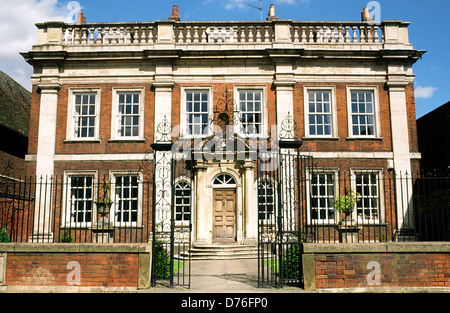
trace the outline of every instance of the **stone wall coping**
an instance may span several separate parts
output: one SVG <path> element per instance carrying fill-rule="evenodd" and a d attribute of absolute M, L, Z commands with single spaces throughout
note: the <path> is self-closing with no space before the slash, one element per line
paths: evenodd
<path fill-rule="evenodd" d="M 450 242 L 390 242 L 386 243 L 309 243 L 303 243 L 303 254 L 318 254 L 341 253 L 450 253 Z"/>
<path fill-rule="evenodd" d="M 68 244 L 58 243 L 2 243 L 0 246 L 0 253 L 10 253 L 14 252 L 27 253 L 151 253 L 152 245 L 149 243 L 137 243 L 115 244 L 81 243 L 72 243 Z"/>

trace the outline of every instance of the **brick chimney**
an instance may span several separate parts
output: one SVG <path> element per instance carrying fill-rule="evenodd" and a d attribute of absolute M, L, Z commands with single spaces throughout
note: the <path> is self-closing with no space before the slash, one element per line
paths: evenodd
<path fill-rule="evenodd" d="M 174 5 L 173 7 L 172 14 L 169 18 L 169 20 L 178 21 L 180 21 L 179 10 L 179 9 L 178 5 Z"/>
<path fill-rule="evenodd" d="M 79 24 L 84 23 L 86 23 L 86 18 L 81 10 L 80 11 L 78 15 L 78 22 Z"/>
<path fill-rule="evenodd" d="M 361 14 L 361 21 L 364 22 L 373 21 L 373 17 L 372 19 L 370 16 L 369 8 L 367 7 L 366 6 L 363 10 L 363 12 Z"/>
<path fill-rule="evenodd" d="M 275 20 L 279 18 L 275 15 L 275 8 L 274 4 L 271 4 L 270 7 L 269 14 L 267 18 L 267 21 Z"/>

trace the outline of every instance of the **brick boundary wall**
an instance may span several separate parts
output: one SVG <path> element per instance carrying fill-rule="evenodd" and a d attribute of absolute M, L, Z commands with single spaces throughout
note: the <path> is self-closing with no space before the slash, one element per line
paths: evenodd
<path fill-rule="evenodd" d="M 305 243 L 303 247 L 302 264 L 303 262 L 304 289 L 322 291 L 327 289 L 362 290 L 378 291 L 382 292 L 388 289 L 399 290 L 418 289 L 427 290 L 438 289 L 445 292 L 450 292 L 450 242 L 397 242 L 396 243 L 324 244 L 317 244 Z"/>
<path fill-rule="evenodd" d="M 151 259 L 151 244 L 42 244 L 17 244 L 0 244 L 0 291 L 7 292 L 23 292 L 32 291 L 51 292 L 55 291 L 82 292 L 96 292 L 109 291 L 132 292 L 150 287 Z"/>

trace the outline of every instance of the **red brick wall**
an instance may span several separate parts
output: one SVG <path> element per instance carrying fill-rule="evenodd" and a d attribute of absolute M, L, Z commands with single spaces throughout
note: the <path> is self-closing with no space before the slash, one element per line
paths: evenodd
<path fill-rule="evenodd" d="M 8 176 L 17 178 L 20 177 L 25 177 L 26 175 L 26 164 L 24 159 L 17 157 L 14 156 L 4 152 L 5 151 L 0 151 L 0 174 Z"/>
<path fill-rule="evenodd" d="M 362 151 L 385 152 L 392 151 L 390 110 L 388 93 L 385 89 L 384 84 L 367 83 L 362 85 L 373 86 L 377 86 L 379 95 L 380 133 L 381 139 L 371 139 L 367 140 L 359 139 L 348 139 L 347 87 L 355 84 L 345 83 L 333 83 L 297 83 L 294 88 L 294 118 L 297 124 L 298 134 L 299 139 L 303 139 L 303 143 L 302 150 L 307 151 Z M 326 139 L 314 139 L 302 138 L 305 136 L 304 113 L 304 86 L 335 86 L 336 90 L 337 122 L 339 139 L 332 140 Z M 361 86 L 362 84 L 355 85 Z"/>
<path fill-rule="evenodd" d="M 187 86 L 191 86 L 195 87 L 200 86 L 212 86 L 212 101 L 213 110 L 216 110 L 216 105 L 219 100 L 225 100 L 226 91 L 228 90 L 228 99 L 229 101 L 233 100 L 234 94 L 234 86 L 245 86 L 246 84 L 241 84 L 223 83 L 197 82 L 195 83 L 191 83 L 175 84 L 172 94 L 172 125 L 179 125 L 181 120 L 180 113 L 181 100 L 182 98 L 181 92 L 181 88 Z M 268 118 L 267 122 L 270 129 L 270 125 L 276 125 L 276 98 L 275 87 L 271 84 L 267 84 L 266 87 L 267 96 Z M 256 85 L 261 86 L 263 84 L 248 84 L 246 85 L 252 86 Z M 217 109 L 223 109 L 222 107 Z"/>
<path fill-rule="evenodd" d="M 409 132 L 410 150 L 412 152 L 419 152 L 418 143 L 417 125 L 416 118 L 415 95 L 414 88 L 414 84 L 409 84 L 406 88 L 406 100 L 407 110 L 408 128 Z"/>
<path fill-rule="evenodd" d="M 108 153 L 143 153 L 149 149 L 149 145 L 153 142 L 154 100 L 154 92 L 150 84 L 140 84 L 100 85 L 93 84 L 89 85 L 63 85 L 59 91 L 57 121 L 56 146 L 55 150 L 56 154 L 70 154 L 87 153 L 91 154 Z M 111 137 L 111 124 L 112 118 L 111 114 L 113 91 L 114 86 L 123 88 L 132 87 L 145 87 L 144 96 L 145 101 L 144 120 L 145 125 L 144 130 L 144 134 L 145 142 L 108 142 Z M 70 88 L 89 88 L 101 88 L 100 119 L 99 142 L 89 143 L 65 142 L 67 131 L 67 116 L 69 102 L 68 100 Z"/>
<path fill-rule="evenodd" d="M 315 266 L 316 288 L 347 288 L 370 287 L 450 287 L 450 253 L 364 253 L 360 254 L 356 253 L 354 254 L 321 254 L 314 257 Z M 380 267 L 379 276 L 380 285 L 374 284 L 375 285 L 368 284 L 368 276 L 376 269 L 370 266 L 368 270 L 368 264 L 373 261 L 378 262 Z M 372 283 L 375 276 L 371 276 Z"/>
<path fill-rule="evenodd" d="M 151 84 L 120 84 L 94 85 L 63 85 L 59 93 L 56 142 L 56 154 L 74 154 L 85 153 L 89 154 L 124 153 L 144 153 L 150 150 L 150 145 L 153 141 L 155 97 Z M 381 138 L 365 140 L 348 139 L 347 98 L 346 87 L 354 84 L 338 82 L 329 82 L 325 83 L 297 83 L 294 88 L 294 118 L 297 123 L 298 137 L 303 140 L 302 151 L 353 151 L 388 152 L 392 151 L 390 108 L 388 92 L 383 83 L 367 83 L 368 86 L 377 86 L 379 97 L 379 106 Z M 145 87 L 145 113 L 144 142 L 110 142 L 111 132 L 111 106 L 113 87 Z M 79 143 L 75 142 L 66 142 L 68 98 L 70 88 L 82 88 L 89 87 L 101 88 L 100 133 L 100 142 Z M 304 138 L 304 85 L 313 86 L 336 86 L 336 96 L 338 132 L 338 139 L 312 139 Z M 223 97 L 227 88 L 232 98 L 234 83 L 223 83 L 197 82 L 193 84 L 174 84 L 172 99 L 172 125 L 178 125 L 180 120 L 181 87 L 189 85 L 195 86 L 206 85 L 213 87 L 213 106 Z M 411 151 L 417 151 L 417 137 L 415 116 L 414 85 L 408 85 L 406 91 L 409 133 Z M 276 93 L 273 84 L 267 84 L 268 125 L 276 125 Z M 40 99 L 37 89 L 33 88 L 30 129 L 38 130 Z M 337 166 L 346 169 L 349 165 L 356 166 L 354 160 L 342 160 L 338 163 L 331 160 L 324 160 L 320 166 Z M 31 131 L 29 142 L 29 154 L 37 154 L 37 137 L 38 131 Z M 386 160 L 362 160 L 361 167 L 386 167 Z M 64 165 L 67 169 L 86 168 L 81 162 L 72 162 Z M 34 175 L 35 162 L 28 162 L 27 174 Z M 413 161 L 413 168 L 418 169 L 419 161 Z M 60 171 L 56 170 L 55 175 L 61 175 Z M 101 161 L 95 167 L 89 169 L 97 169 Z M 106 166 L 100 165 L 107 171 Z M 55 164 L 56 168 L 61 167 Z M 118 166 L 118 162 L 114 167 Z"/>
<path fill-rule="evenodd" d="M 68 275 L 71 282 L 73 267 L 67 269 L 68 263 L 74 261 L 80 263 L 80 287 L 96 286 L 105 287 L 138 287 L 138 254 L 128 253 L 8 253 L 7 260 L 6 281 L 5 285 L 10 286 L 68 286 Z"/>
<path fill-rule="evenodd" d="M 37 152 L 38 131 L 39 127 L 39 123 L 40 101 L 40 95 L 38 92 L 38 87 L 33 85 L 32 91 L 31 98 L 30 117 L 28 147 L 28 154 L 36 154 Z"/>

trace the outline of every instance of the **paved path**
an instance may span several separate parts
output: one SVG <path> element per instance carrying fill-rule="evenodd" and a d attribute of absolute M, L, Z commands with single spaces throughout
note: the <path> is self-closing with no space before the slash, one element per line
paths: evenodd
<path fill-rule="evenodd" d="M 258 266 L 257 259 L 244 259 L 240 260 L 209 260 L 203 261 L 195 260 L 191 261 L 191 289 L 179 288 L 172 289 L 161 286 L 149 289 L 148 292 L 168 292 L 219 293 L 256 293 L 279 292 L 305 292 L 304 289 L 288 286 L 282 289 L 276 289 L 258 288 Z"/>

